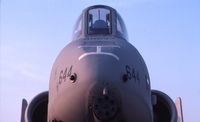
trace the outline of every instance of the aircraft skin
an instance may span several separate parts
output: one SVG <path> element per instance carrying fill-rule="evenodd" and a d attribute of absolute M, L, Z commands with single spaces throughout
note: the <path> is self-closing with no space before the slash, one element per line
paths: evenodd
<path fill-rule="evenodd" d="M 126 40 L 120 39 L 113 37 L 109 38 L 98 38 L 97 37 L 84 40 L 80 39 L 71 43 L 64 48 L 61 52 L 54 64 L 50 80 L 49 99 L 49 110 L 48 114 L 50 117 L 50 119 L 56 118 L 60 118 L 62 120 L 72 121 L 76 122 L 80 121 L 86 122 L 88 116 L 84 115 L 89 111 L 88 107 L 93 109 L 93 104 L 99 104 L 97 103 L 89 103 L 95 101 L 95 99 L 100 99 L 104 100 L 106 96 L 109 98 L 108 104 L 109 106 L 113 106 L 109 102 L 113 101 L 115 109 L 121 109 L 120 118 L 125 118 L 128 120 L 132 120 L 128 118 L 135 116 L 138 120 L 142 119 L 143 121 L 152 120 L 152 107 L 151 102 L 151 98 L 150 85 L 148 81 L 149 76 L 148 75 L 147 69 L 142 58 L 136 49 L 130 44 Z M 72 74 L 76 73 L 77 78 L 74 84 L 70 79 L 70 75 L 74 75 Z M 100 52 L 109 53 L 117 56 L 116 57 L 107 55 Z M 89 55 L 84 55 L 93 51 L 97 54 Z M 104 95 L 102 91 L 106 89 L 108 93 Z M 127 76 L 127 80 L 122 80 L 125 74 Z M 104 108 L 106 109 L 101 111 L 110 111 L 110 108 Z M 64 107 L 62 106 L 65 103 L 70 104 Z M 102 51 L 97 52 L 98 48 Z M 143 114 L 147 117 L 142 117 Z M 120 110 L 116 110 L 112 112 L 119 111 Z M 133 116 L 132 113 L 136 113 Z"/>
<path fill-rule="evenodd" d="M 145 63 L 142 57 L 135 47 L 129 43 L 124 23 L 117 11 L 110 7 L 102 5 L 95 5 L 87 8 L 83 11 L 76 24 L 73 36 L 73 40 L 61 51 L 53 65 L 49 83 L 49 91 L 40 94 L 34 98 L 26 109 L 26 112 L 22 112 L 25 117 L 24 121 L 27 122 L 177 122 L 177 111 L 174 102 L 165 94 L 159 91 L 151 90 L 149 74 Z M 21 121 L 23 122 L 23 117 Z"/>

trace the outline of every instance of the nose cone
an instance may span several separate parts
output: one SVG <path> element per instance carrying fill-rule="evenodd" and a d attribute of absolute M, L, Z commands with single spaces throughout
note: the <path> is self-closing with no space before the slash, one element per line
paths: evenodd
<path fill-rule="evenodd" d="M 115 89 L 107 85 L 98 85 L 100 84 L 96 85 L 91 89 L 89 97 L 89 109 L 91 118 L 93 118 L 95 122 L 98 121 L 110 121 L 115 120 L 117 119 L 120 111 L 120 97 L 118 93 L 117 94 L 117 89 Z"/>

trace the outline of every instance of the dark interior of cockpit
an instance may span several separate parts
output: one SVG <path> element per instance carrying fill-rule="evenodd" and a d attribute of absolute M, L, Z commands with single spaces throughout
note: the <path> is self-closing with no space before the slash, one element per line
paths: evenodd
<path fill-rule="evenodd" d="M 90 9 L 88 12 L 88 34 L 111 34 L 111 24 L 110 19 L 111 21 L 110 17 L 111 18 L 110 14 L 110 10 L 103 8 L 96 8 L 94 9 Z"/>

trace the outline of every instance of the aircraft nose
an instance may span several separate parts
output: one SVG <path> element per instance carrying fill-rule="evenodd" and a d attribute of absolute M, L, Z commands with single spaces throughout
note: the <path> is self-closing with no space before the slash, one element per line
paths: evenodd
<path fill-rule="evenodd" d="M 93 118 L 97 119 L 101 121 L 109 121 L 115 119 L 118 114 L 120 107 L 119 96 L 117 97 L 116 91 L 108 86 L 101 86 L 95 85 L 91 90 L 89 100 L 89 108 L 92 113 Z"/>

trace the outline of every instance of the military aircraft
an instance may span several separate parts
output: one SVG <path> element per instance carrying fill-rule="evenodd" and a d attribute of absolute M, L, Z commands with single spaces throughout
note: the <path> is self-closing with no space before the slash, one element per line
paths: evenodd
<path fill-rule="evenodd" d="M 145 63 L 142 57 L 135 47 L 129 43 L 127 33 L 124 22 L 116 10 L 108 6 L 102 5 L 89 6 L 84 10 L 77 20 L 73 34 L 73 40 L 66 46 L 62 50 L 55 61 L 52 68 L 49 84 L 49 91 L 43 92 L 38 95 L 27 105 L 27 100 L 23 99 L 22 106 L 21 122 L 183 122 L 182 115 L 181 99 L 178 97 L 177 104 L 178 108 L 168 95 L 160 91 L 151 89 L 149 74 Z"/>

